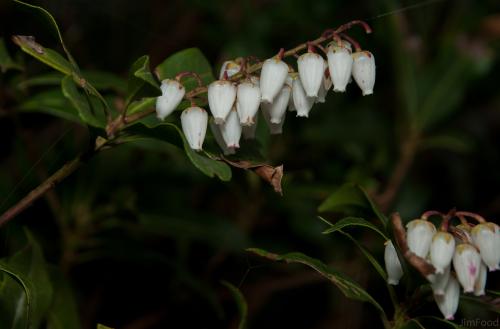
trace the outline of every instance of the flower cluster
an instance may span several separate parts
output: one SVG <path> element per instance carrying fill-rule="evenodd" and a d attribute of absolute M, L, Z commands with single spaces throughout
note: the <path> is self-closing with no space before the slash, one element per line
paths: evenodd
<path fill-rule="evenodd" d="M 460 211 L 450 215 L 445 215 L 435 211 L 430 211 L 423 214 L 420 219 L 411 220 L 407 225 L 406 240 L 408 249 L 412 254 L 417 256 L 433 267 L 434 272 L 425 276 L 431 285 L 436 303 L 446 319 L 452 319 L 458 307 L 460 294 L 460 285 L 465 293 L 472 293 L 477 296 L 484 296 L 488 271 L 495 271 L 500 269 L 500 229 L 498 225 L 492 222 L 488 222 L 478 215 L 473 213 Z M 388 284 L 397 285 L 403 274 L 403 270 L 393 243 L 389 240 L 386 244 L 385 251 L 385 263 L 388 276 Z M 443 216 L 439 232 L 433 223 L 427 220 L 432 215 Z M 450 221 L 454 216 L 461 220 L 461 224 L 454 226 L 450 226 Z M 466 218 L 472 218 L 478 221 L 477 226 L 470 223 Z"/>
<path fill-rule="evenodd" d="M 296 112 L 297 117 L 308 117 L 314 103 L 325 103 L 325 96 L 332 87 L 335 92 L 344 92 L 348 83 L 353 79 L 361 89 L 363 95 L 372 95 L 375 82 L 375 61 L 372 52 L 362 50 L 357 42 L 341 32 L 353 25 L 362 24 L 367 32 L 372 32 L 365 22 L 354 21 L 334 31 L 326 31 L 323 37 L 286 52 L 282 49 L 277 55 L 253 66 L 249 66 L 249 59 L 241 59 L 224 62 L 218 79 L 202 90 L 207 93 L 208 103 L 213 120 L 209 120 L 209 116 L 203 108 L 197 106 L 192 94 L 186 94 L 186 90 L 180 81 L 185 75 L 196 75 L 189 72 L 180 74 L 174 79 L 163 80 L 161 85 L 162 95 L 157 98 L 156 109 L 158 118 L 163 120 L 176 109 L 185 97 L 192 105 L 181 113 L 182 130 L 191 148 L 198 151 L 202 149 L 209 121 L 212 133 L 225 154 L 233 154 L 238 147 L 241 136 L 247 139 L 254 138 L 259 108 L 272 134 L 281 134 L 287 111 Z M 297 56 L 297 70 L 284 61 L 284 56 Z M 325 49 L 320 43 L 331 40 Z M 299 56 L 298 52 L 306 47 L 307 51 Z M 318 49 L 325 53 L 325 58 L 317 53 Z M 255 74 L 260 68 L 260 76 Z"/>

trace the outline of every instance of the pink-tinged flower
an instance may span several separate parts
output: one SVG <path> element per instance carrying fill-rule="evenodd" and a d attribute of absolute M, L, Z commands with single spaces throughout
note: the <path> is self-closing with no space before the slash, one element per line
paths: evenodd
<path fill-rule="evenodd" d="M 288 65 L 277 57 L 269 59 L 265 60 L 261 70 L 260 82 L 261 96 L 262 102 L 273 103 L 275 96 L 279 93 L 283 86 L 288 75 Z"/>
<path fill-rule="evenodd" d="M 481 258 L 478 252 L 475 247 L 469 244 L 461 244 L 456 247 L 455 253 L 453 259 L 453 265 L 455 270 L 457 274 L 457 277 L 465 292 L 473 292 L 475 283 L 479 275 L 480 266 L 481 262 Z"/>
<path fill-rule="evenodd" d="M 185 94 L 185 89 L 183 85 L 176 80 L 170 79 L 166 79 L 162 81 L 160 88 L 163 94 L 157 98 L 156 105 L 156 109 L 157 117 L 161 120 L 163 120 L 175 110 L 182 100 Z"/>
<path fill-rule="evenodd" d="M 300 56 L 297 61 L 299 75 L 304 89 L 308 97 L 316 97 L 322 83 L 325 69 L 325 61 L 320 55 L 316 53 L 309 52 Z"/>
<path fill-rule="evenodd" d="M 190 147 L 194 150 L 198 151 L 202 149 L 203 143 L 205 138 L 208 122 L 208 116 L 207 112 L 203 109 L 199 107 L 194 106 L 186 109 L 182 112 L 181 117 L 181 123 L 183 132 Z"/>
<path fill-rule="evenodd" d="M 487 271 L 488 271 L 486 266 L 482 261 L 481 263 L 478 277 L 476 280 L 474 287 L 474 295 L 477 296 L 481 296 L 485 295 L 485 289 L 487 278 Z"/>
<path fill-rule="evenodd" d="M 351 75 L 353 64 L 353 58 L 351 55 L 351 46 L 346 42 L 342 42 L 342 45 L 339 45 L 335 42 L 329 45 L 327 49 L 327 54 L 329 71 L 332 78 L 334 88 L 332 89 L 336 92 L 345 92 L 346 87 L 349 82 Z"/>
<path fill-rule="evenodd" d="M 494 271 L 500 269 L 500 229 L 498 225 L 491 222 L 479 224 L 473 228 L 471 233 L 474 244 L 478 247 L 481 256 L 483 260 L 488 267 L 490 271 Z"/>
<path fill-rule="evenodd" d="M 391 240 L 387 240 L 385 244 L 384 258 L 386 271 L 388 276 L 388 283 L 392 285 L 398 285 L 399 281 L 403 275 L 403 270 L 396 251 L 394 246 Z"/>
<path fill-rule="evenodd" d="M 208 99 L 210 110 L 214 118 L 216 124 L 220 124 L 223 123 L 231 110 L 234 104 L 236 97 L 236 88 L 232 82 L 224 80 L 219 80 L 211 83 L 208 87 Z"/>
<path fill-rule="evenodd" d="M 450 276 L 443 295 L 434 295 L 435 300 L 439 308 L 445 319 L 450 320 L 454 320 L 454 315 L 458 309 L 460 293 L 460 288 L 458 283 L 456 279 L 452 276 Z"/>
<path fill-rule="evenodd" d="M 373 94 L 373 89 L 375 82 L 376 70 L 374 57 L 372 53 L 368 51 L 359 51 L 352 54 L 353 59 L 352 74 L 356 82 L 362 91 L 362 95 L 368 95 Z"/>
<path fill-rule="evenodd" d="M 242 83 L 238 85 L 237 90 L 237 97 L 236 106 L 241 125 L 245 126 L 249 126 L 254 124 L 253 120 L 259 108 L 261 100 L 261 96 L 260 89 L 259 85 L 249 81 Z"/>
<path fill-rule="evenodd" d="M 430 259 L 432 264 L 435 268 L 437 273 L 443 273 L 444 269 L 450 265 L 454 254 L 455 248 L 455 242 L 454 237 L 450 233 L 444 232 L 438 232 L 433 237 L 430 249 Z"/>
<path fill-rule="evenodd" d="M 426 258 L 429 252 L 431 243 L 433 237 L 436 232 L 435 226 L 430 222 L 423 220 L 417 219 L 412 221 L 411 221 L 406 225 L 407 229 L 407 243 L 410 250 L 419 257 Z"/>
<path fill-rule="evenodd" d="M 219 76 L 219 80 L 223 80 L 225 75 L 223 74 L 226 73 L 228 78 L 229 78 L 240 72 L 241 68 L 239 64 L 234 61 L 228 61 L 224 62 L 221 68 Z"/>
<path fill-rule="evenodd" d="M 233 108 L 227 117 L 226 121 L 221 125 L 221 133 L 224 140 L 228 148 L 239 148 L 239 141 L 241 137 L 242 131 L 239 118 L 235 108 Z"/>

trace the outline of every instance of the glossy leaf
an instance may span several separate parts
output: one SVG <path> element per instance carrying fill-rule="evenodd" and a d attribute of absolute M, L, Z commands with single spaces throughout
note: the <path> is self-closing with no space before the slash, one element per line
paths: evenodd
<path fill-rule="evenodd" d="M 268 252 L 261 249 L 251 248 L 246 250 L 271 260 L 278 261 L 283 261 L 287 263 L 299 263 L 310 267 L 316 271 L 336 285 L 346 297 L 356 300 L 367 302 L 375 306 L 383 315 L 385 313 L 381 306 L 358 284 L 345 275 L 335 270 L 318 260 L 297 252 L 280 255 Z"/>
<path fill-rule="evenodd" d="M 247 320 L 248 308 L 247 304 L 243 295 L 239 289 L 230 283 L 226 281 L 222 281 L 221 283 L 226 287 L 228 288 L 236 302 L 238 307 L 238 310 L 240 318 L 240 322 L 238 328 L 239 329 L 245 329 L 246 327 Z"/>
<path fill-rule="evenodd" d="M 151 72 L 149 65 L 149 56 L 145 55 L 135 61 L 132 65 L 129 74 L 126 103 L 128 105 L 134 100 L 146 96 L 157 96 L 161 95 L 161 91 L 158 83 L 155 78 Z"/>
<path fill-rule="evenodd" d="M 79 92 L 77 86 L 73 80 L 72 76 L 66 76 L 62 81 L 61 87 L 64 95 L 70 102 L 78 111 L 80 119 L 87 124 L 91 126 L 96 127 L 102 128 L 106 126 L 106 120 L 104 110 L 102 106 L 102 103 L 96 100 L 95 101 L 89 96 L 85 97 Z"/>
<path fill-rule="evenodd" d="M 364 189 L 355 184 L 349 183 L 342 186 L 333 193 L 319 206 L 318 210 L 321 212 L 349 212 L 353 210 L 353 208 L 367 211 L 371 214 L 378 218 L 385 227 L 388 221 L 385 215 L 382 214 L 378 208 L 370 198 Z"/>
<path fill-rule="evenodd" d="M 40 61 L 62 73 L 66 75 L 70 75 L 73 69 L 70 63 L 54 50 L 47 48 L 45 48 L 39 44 L 35 41 L 34 37 L 24 36 L 14 36 L 13 41 L 25 52 L 34 57 Z"/>
<path fill-rule="evenodd" d="M 172 55 L 156 67 L 155 71 L 160 80 L 168 78 L 172 79 L 179 73 L 187 71 L 197 73 L 200 77 L 204 85 L 207 85 L 212 82 L 214 78 L 211 65 L 201 51 L 197 48 L 188 48 Z M 187 91 L 194 89 L 197 85 L 196 80 L 192 77 L 187 77 L 181 80 Z"/>
<path fill-rule="evenodd" d="M 143 138 L 151 138 L 166 142 L 175 145 L 184 149 L 188 157 L 194 165 L 197 168 L 209 177 L 217 176 L 223 181 L 229 181 L 231 178 L 231 168 L 224 162 L 215 160 L 196 152 L 190 148 L 181 130 L 176 125 L 169 123 L 164 123 L 153 126 L 148 126 L 142 123 L 138 123 L 127 128 L 125 131 L 130 137 L 126 141 L 131 141 Z"/>
<path fill-rule="evenodd" d="M 6 278 L 0 281 L 0 304 L 1 306 L 0 317 L 6 324 L 9 320 L 12 328 L 22 327 L 23 322 L 27 328 L 31 317 L 32 303 L 32 293 L 33 287 L 31 281 L 26 277 L 8 264 L 3 261 L 0 261 L 0 272 L 5 274 L 13 280 Z M 21 287 L 24 295 L 18 295 L 19 287 Z M 26 306 L 23 313 L 23 305 L 19 303 L 25 303 Z M 9 318 L 14 314 L 12 320 Z M 4 312 L 8 312 L 8 314 L 3 314 Z M 13 303 L 17 300 L 17 304 Z"/>
<path fill-rule="evenodd" d="M 53 293 L 52 285 L 50 281 L 45 261 L 40 247 L 30 233 L 26 232 L 27 244 L 18 252 L 11 257 L 7 262 L 10 267 L 18 276 L 22 275 L 24 284 L 22 286 L 12 280 L 4 280 L 1 288 L 0 297 L 2 304 L 2 309 L 9 309 L 14 308 L 10 313 L 8 318 L 4 317 L 6 328 L 16 329 L 27 328 L 38 328 L 44 319 L 51 304 Z M 28 307 L 27 296 L 31 303 Z M 30 284 L 26 284 L 29 279 Z"/>
<path fill-rule="evenodd" d="M 16 70 L 22 70 L 23 68 L 22 66 L 14 61 L 7 50 L 4 39 L 0 37 L 0 70 L 4 73 L 9 70 L 15 69 Z"/>
<path fill-rule="evenodd" d="M 333 233 L 347 227 L 354 226 L 359 226 L 363 227 L 368 228 L 378 233 L 385 240 L 390 240 L 378 227 L 362 218 L 352 217 L 347 217 L 340 220 L 334 224 L 330 223 L 324 219 L 320 217 L 325 223 L 329 223 L 330 227 L 322 233 L 327 234 Z"/>
<path fill-rule="evenodd" d="M 78 329 L 82 328 L 78 313 L 78 308 L 72 288 L 67 280 L 61 272 L 57 268 L 53 268 L 50 272 L 50 277 L 54 287 L 54 297 L 47 316 L 47 329 Z"/>
<path fill-rule="evenodd" d="M 39 93 L 34 95 L 24 102 L 19 105 L 19 110 L 27 112 L 40 112 L 45 113 L 68 120 L 82 124 L 83 123 L 77 110 L 66 98 L 60 89 L 54 89 Z"/>

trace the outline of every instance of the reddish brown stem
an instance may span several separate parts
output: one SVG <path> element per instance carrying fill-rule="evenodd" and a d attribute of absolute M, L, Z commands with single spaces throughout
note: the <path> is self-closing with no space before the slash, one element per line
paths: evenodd
<path fill-rule="evenodd" d="M 478 222 L 480 223 L 484 223 L 487 222 L 483 217 L 478 214 L 472 212 L 464 211 L 459 211 L 455 213 L 456 216 L 460 216 L 467 217 L 474 219 Z"/>
<path fill-rule="evenodd" d="M 349 36 L 344 33 L 340 33 L 340 36 L 344 39 L 351 43 L 354 48 L 356 52 L 361 51 L 362 49 L 358 41 L 357 41 L 353 38 Z"/>

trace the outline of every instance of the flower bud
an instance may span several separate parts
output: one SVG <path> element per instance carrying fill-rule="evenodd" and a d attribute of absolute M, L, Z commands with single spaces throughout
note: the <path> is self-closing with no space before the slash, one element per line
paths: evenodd
<path fill-rule="evenodd" d="M 212 132 L 212 134 L 217 143 L 222 150 L 225 156 L 226 155 L 230 155 L 235 154 L 235 148 L 228 148 L 222 136 L 219 125 L 215 124 L 214 120 L 210 120 L 209 125 Z"/>
<path fill-rule="evenodd" d="M 238 85 L 237 90 L 237 96 L 236 107 L 240 121 L 241 125 L 248 126 L 254 124 L 253 118 L 254 118 L 259 108 L 261 99 L 260 87 L 252 82 L 244 82 Z"/>
<path fill-rule="evenodd" d="M 411 221 L 406 225 L 407 229 L 407 243 L 410 250 L 419 257 L 426 258 L 430 248 L 433 236 L 436 232 L 435 226 L 430 222 L 423 220 L 418 219 Z"/>
<path fill-rule="evenodd" d="M 285 84 L 279 94 L 274 99 L 273 103 L 263 103 L 262 105 L 266 110 L 269 114 L 270 118 L 270 123 L 277 124 L 281 123 L 285 115 L 289 101 L 291 92 L 291 88 Z"/>
<path fill-rule="evenodd" d="M 473 228 L 471 233 L 474 244 L 478 247 L 481 256 L 483 260 L 488 267 L 490 271 L 494 271 L 500 269 L 500 229 L 498 225 L 491 222 L 483 223 L 477 225 Z"/>
<path fill-rule="evenodd" d="M 284 84 L 288 74 L 288 65 L 284 62 L 276 57 L 269 59 L 265 60 L 261 70 L 260 82 L 261 94 L 262 102 L 272 103 L 275 97 L 280 91 Z"/>
<path fill-rule="evenodd" d="M 241 137 L 242 132 L 242 128 L 240 122 L 237 112 L 234 107 L 230 112 L 226 119 L 224 123 L 220 125 L 222 136 L 228 148 L 239 148 L 239 141 Z"/>
<path fill-rule="evenodd" d="M 262 113 L 265 120 L 269 128 L 270 134 L 273 135 L 282 134 L 282 130 L 285 120 L 286 116 L 283 116 L 281 122 L 279 123 L 272 123 L 271 120 L 270 108 L 267 106 L 263 106 L 266 104 L 262 104 Z"/>
<path fill-rule="evenodd" d="M 219 76 L 219 80 L 223 80 L 224 78 L 224 73 L 226 72 L 229 78 L 240 72 L 241 68 L 239 64 L 234 61 L 228 61 L 224 62 L 221 68 Z"/>
<path fill-rule="evenodd" d="M 464 290 L 466 293 L 474 291 L 474 286 L 480 270 L 481 258 L 475 247 L 469 244 L 461 244 L 456 247 L 455 253 L 453 259 L 453 265 L 455 270 L 457 274 L 457 277 Z"/>
<path fill-rule="evenodd" d="M 355 80 L 362 91 L 362 95 L 369 95 L 373 93 L 373 89 L 375 82 L 375 62 L 373 54 L 368 51 L 359 51 L 352 54 L 353 59 L 352 74 Z"/>
<path fill-rule="evenodd" d="M 301 82 L 306 93 L 307 97 L 317 97 L 320 87 L 323 82 L 323 78 L 325 69 L 325 63 L 324 59 L 320 55 L 316 53 L 309 52 L 300 56 L 297 61 L 298 65 L 298 70 Z"/>
<path fill-rule="evenodd" d="M 344 45 L 340 46 L 335 43 L 331 43 L 328 47 L 327 51 L 328 65 L 329 70 L 334 86 L 333 90 L 337 92 L 345 92 L 346 87 L 350 79 L 353 65 L 353 58 L 351 55 L 351 50 L 343 44 Z"/>
<path fill-rule="evenodd" d="M 298 77 L 295 77 L 294 82 L 293 80 L 292 95 L 295 109 L 297 113 L 297 117 L 308 117 L 310 111 L 314 103 L 314 99 L 307 96 L 303 88 L 301 81 Z"/>
<path fill-rule="evenodd" d="M 454 237 L 450 233 L 444 232 L 438 232 L 433 237 L 430 249 L 430 258 L 432 265 L 436 268 L 436 274 L 443 273 L 444 269 L 450 265 L 454 254 L 455 246 L 455 242 Z"/>
<path fill-rule="evenodd" d="M 385 266 L 387 272 L 388 278 L 388 283 L 392 285 L 398 285 L 399 281 L 403 275 L 403 270 L 396 251 L 394 246 L 391 240 L 387 240 L 385 244 L 385 250 L 384 254 Z"/>
<path fill-rule="evenodd" d="M 431 286 L 434 294 L 440 296 L 444 295 L 445 293 L 445 289 L 449 280 L 450 276 L 450 267 L 452 266 L 447 266 L 443 271 L 443 273 L 437 274 L 431 274 L 427 276 L 427 279 L 431 282 Z"/>
<path fill-rule="evenodd" d="M 488 272 L 486 265 L 482 262 L 481 261 L 478 278 L 476 280 L 474 287 L 474 295 L 477 296 L 481 296 L 485 295 L 485 289 L 487 278 L 487 270 Z"/>
<path fill-rule="evenodd" d="M 198 151 L 202 149 L 203 142 L 205 138 L 208 121 L 208 116 L 207 112 L 203 109 L 199 107 L 194 106 L 188 108 L 183 111 L 181 115 L 181 119 L 182 129 L 188 143 L 192 149 Z"/>
<path fill-rule="evenodd" d="M 435 300 L 439 308 L 445 319 L 450 320 L 454 320 L 454 315 L 458 309 L 460 293 L 460 288 L 458 283 L 456 279 L 452 276 L 450 276 L 443 295 L 434 295 Z"/>
<path fill-rule="evenodd" d="M 211 112 L 214 117 L 215 123 L 219 124 L 223 123 L 231 110 L 235 101 L 236 95 L 236 88 L 231 81 L 219 80 L 211 83 L 208 87 L 208 101 Z"/>
<path fill-rule="evenodd" d="M 156 107 L 157 117 L 161 120 L 163 120 L 176 109 L 179 104 L 182 100 L 185 94 L 185 89 L 183 85 L 176 80 L 168 79 L 162 80 L 161 87 L 162 95 L 158 97 L 156 103 Z"/>

